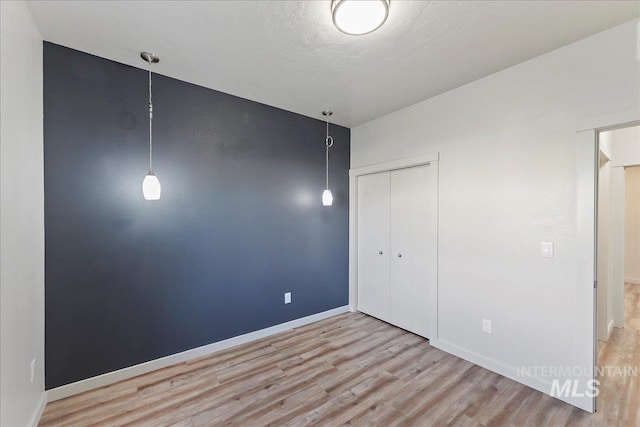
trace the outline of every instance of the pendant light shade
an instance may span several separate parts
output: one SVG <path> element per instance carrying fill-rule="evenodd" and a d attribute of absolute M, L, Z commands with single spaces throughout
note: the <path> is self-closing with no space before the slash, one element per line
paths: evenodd
<path fill-rule="evenodd" d="M 143 195 L 145 200 L 159 200 L 161 195 L 161 186 L 159 180 L 153 172 L 152 161 L 152 142 L 153 130 L 152 126 L 153 118 L 152 87 L 151 63 L 159 63 L 159 58 L 154 54 L 147 52 L 142 52 L 140 55 L 142 59 L 149 63 L 148 83 L 149 93 L 149 100 L 148 104 L 149 110 L 149 170 L 143 181 L 142 190 L 143 188 Z"/>
<path fill-rule="evenodd" d="M 143 186 L 142 184 L 144 199 L 147 200 L 159 200 L 161 195 L 161 186 L 159 181 L 157 177 L 150 173 L 146 175 L 143 181 Z"/>
<path fill-rule="evenodd" d="M 333 198 L 331 190 L 327 189 L 323 191 L 322 196 L 322 202 L 323 206 L 332 206 L 333 200 Z"/>
<path fill-rule="evenodd" d="M 329 124 L 328 117 L 333 114 L 330 110 L 326 110 L 321 113 L 326 117 L 326 136 L 325 140 L 326 152 L 326 187 L 322 194 L 322 202 L 323 206 L 332 206 L 333 200 L 333 196 L 331 191 L 329 188 L 329 150 L 333 145 L 333 138 L 329 134 Z"/>
<path fill-rule="evenodd" d="M 360 35 L 367 34 L 374 31 L 384 24 L 388 16 L 389 10 L 389 0 L 332 0 L 332 15 L 334 24 L 341 32 L 351 35 Z"/>

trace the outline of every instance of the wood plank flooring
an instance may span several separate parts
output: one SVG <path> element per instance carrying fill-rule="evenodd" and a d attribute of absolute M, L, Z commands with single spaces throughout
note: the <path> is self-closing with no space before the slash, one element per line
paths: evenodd
<path fill-rule="evenodd" d="M 599 411 L 592 415 L 527 387 L 432 347 L 427 340 L 360 313 L 348 313 L 283 333 L 48 404 L 39 426 L 161 426 L 188 427 L 234 425 L 239 426 L 369 425 L 405 426 L 640 426 L 640 385 L 638 377 L 602 377 Z M 640 330 L 630 327 L 639 325 L 640 286 L 627 286 L 627 329 L 615 329 L 609 342 L 599 347 L 600 363 L 607 365 L 640 365 Z"/>

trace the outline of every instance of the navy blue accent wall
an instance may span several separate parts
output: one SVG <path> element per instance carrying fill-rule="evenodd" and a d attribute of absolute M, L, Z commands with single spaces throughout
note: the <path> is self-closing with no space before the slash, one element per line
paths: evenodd
<path fill-rule="evenodd" d="M 47 42 L 44 46 L 44 113 L 46 269 L 45 300 L 46 334 L 46 385 L 48 389 L 348 304 L 348 180 L 350 129 L 331 125 L 335 144 L 331 152 L 330 181 L 334 194 L 334 207 L 322 207 L 321 196 L 324 186 L 324 122 L 163 76 L 154 74 L 154 170 L 163 187 L 160 201 L 144 201 L 140 187 L 148 168 L 147 72 Z M 282 293 L 292 291 L 293 304 L 284 305 Z M 301 91 L 290 96 L 305 96 Z"/>

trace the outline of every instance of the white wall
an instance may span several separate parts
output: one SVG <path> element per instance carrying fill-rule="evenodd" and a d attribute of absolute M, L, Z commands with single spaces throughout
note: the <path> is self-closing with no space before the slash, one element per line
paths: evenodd
<path fill-rule="evenodd" d="M 613 150 L 612 146 L 613 142 L 613 131 L 609 131 L 607 132 L 601 132 L 599 139 L 599 148 L 602 154 L 609 160 L 613 160 Z"/>
<path fill-rule="evenodd" d="M 597 266 L 598 270 L 597 277 L 598 282 L 597 305 L 597 335 L 599 340 L 604 341 L 608 341 L 613 323 L 613 311 L 611 307 L 612 303 L 610 296 L 611 291 L 610 242 L 611 235 L 610 230 L 611 225 L 609 212 L 611 203 L 611 170 L 610 151 L 605 141 L 601 140 L 600 151 L 600 161 L 598 187 L 598 262 Z"/>
<path fill-rule="evenodd" d="M 606 285 L 608 294 L 608 310 L 607 314 L 608 326 L 613 319 L 613 326 L 622 328 L 624 324 L 625 239 L 625 219 L 626 212 L 625 204 L 625 167 L 640 165 L 640 126 L 634 126 L 600 133 L 600 149 L 609 153 L 611 160 L 609 228 L 609 240 L 608 244 L 609 258 L 609 279 Z M 599 320 L 603 319 L 601 311 L 601 302 L 599 299 Z M 603 325 L 598 324 L 600 331 Z M 599 290 L 602 292 L 602 285 Z"/>
<path fill-rule="evenodd" d="M 615 167 L 639 165 L 640 163 L 640 126 L 633 126 L 603 133 L 602 136 L 609 136 L 612 153 L 612 166 Z"/>
<path fill-rule="evenodd" d="M 636 61 L 636 20 L 622 25 L 352 129 L 351 167 L 356 167 L 425 153 L 440 152 L 438 345 L 515 378 L 517 367 L 525 365 L 575 367 L 589 367 L 592 359 L 589 316 L 576 303 L 578 294 L 583 295 L 593 283 L 578 283 L 577 205 L 576 132 L 588 119 L 638 109 L 638 65 Z M 543 240 L 555 242 L 555 258 L 540 258 L 540 244 Z M 548 392 L 551 378 L 539 376 L 529 383 Z M 493 319 L 493 335 L 481 332 L 481 318 Z M 585 399 L 573 402 L 589 408 Z"/>
<path fill-rule="evenodd" d="M 1 85 L 0 144 L 0 314 L 1 319 L 0 342 L 0 426 L 5 427 L 22 427 L 36 423 L 45 402 L 44 383 L 44 199 L 43 170 L 42 39 L 24 2 L 2 2 L 0 6 L 1 23 L 0 70 Z M 35 381 L 30 383 L 30 367 L 32 359 L 36 360 Z"/>
<path fill-rule="evenodd" d="M 625 251 L 624 274 L 626 282 L 636 283 L 640 283 L 640 167 L 628 167 L 625 171 L 626 178 L 625 193 Z"/>
<path fill-rule="evenodd" d="M 625 168 L 621 167 L 613 167 L 611 170 L 610 210 L 609 214 L 610 226 L 610 240 L 609 244 L 610 262 L 609 264 L 611 272 L 609 286 L 609 292 L 613 322 L 614 327 L 622 328 L 624 325 L 624 244 L 625 222 Z"/>

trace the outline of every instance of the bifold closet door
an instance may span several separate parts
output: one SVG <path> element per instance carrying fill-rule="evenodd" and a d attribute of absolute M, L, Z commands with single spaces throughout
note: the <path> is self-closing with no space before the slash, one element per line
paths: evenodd
<path fill-rule="evenodd" d="M 390 264 L 390 322 L 405 329 L 427 338 L 431 336 L 430 322 L 432 302 L 436 296 L 430 294 L 437 280 L 437 170 L 435 164 L 390 171 L 390 241 L 391 245 Z"/>
<path fill-rule="evenodd" d="M 358 310 L 385 321 L 389 321 L 390 308 L 389 303 L 389 274 L 390 270 L 389 255 L 390 239 L 389 235 L 390 219 L 390 181 L 389 172 L 358 176 L 358 206 L 357 210 L 358 232 Z"/>

